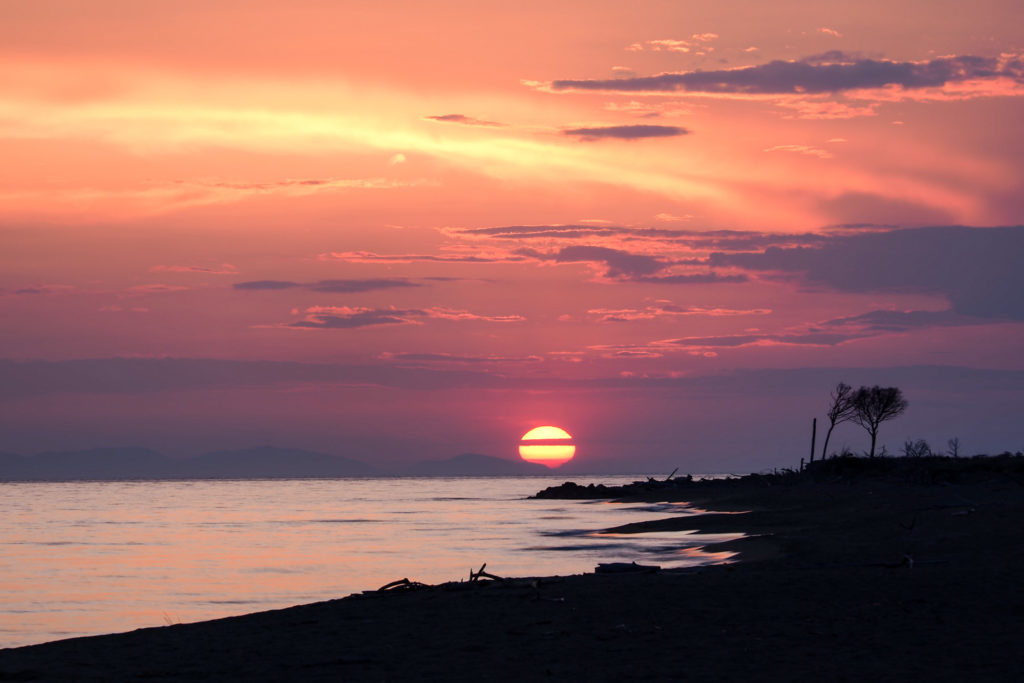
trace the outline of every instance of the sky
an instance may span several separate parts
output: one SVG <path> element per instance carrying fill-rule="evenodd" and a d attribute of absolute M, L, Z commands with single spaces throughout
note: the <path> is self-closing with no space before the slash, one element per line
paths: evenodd
<path fill-rule="evenodd" d="M 892 1 L 454 2 L 102 0 L 86 3 L 41 0 L 0 4 L 0 450 L 18 453 L 141 445 L 175 456 L 269 444 L 345 455 L 381 465 L 474 452 L 515 459 L 519 436 L 537 425 L 558 425 L 574 435 L 578 454 L 567 470 L 743 471 L 794 466 L 808 454 L 812 417 L 822 422 L 834 384 L 900 386 L 910 405 L 905 415 L 881 427 L 880 443 L 896 454 L 907 439 L 925 439 L 939 452 L 955 436 L 969 453 L 1024 449 L 1024 269 L 1024 35 L 1019 1 Z M 830 446 L 866 451 L 867 433 L 843 424 Z"/>

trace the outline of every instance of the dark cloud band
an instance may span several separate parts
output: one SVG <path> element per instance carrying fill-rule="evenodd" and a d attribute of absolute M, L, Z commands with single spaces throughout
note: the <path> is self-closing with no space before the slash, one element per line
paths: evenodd
<path fill-rule="evenodd" d="M 973 56 L 944 57 L 925 62 L 902 62 L 850 57 L 838 51 L 796 61 L 773 61 L 762 65 L 733 69 L 660 74 L 655 76 L 601 80 L 555 80 L 551 87 L 555 90 L 574 90 L 628 92 L 692 92 L 734 94 L 814 94 L 894 86 L 906 89 L 940 87 L 948 83 L 982 79 L 1008 78 L 1024 83 L 1024 63 L 1019 59 L 1004 60 Z"/>
<path fill-rule="evenodd" d="M 561 131 L 564 135 L 577 137 L 590 141 L 606 139 L 633 140 L 682 136 L 690 133 L 687 129 L 673 126 L 651 125 L 638 125 L 626 125 L 602 127 L 593 127 L 569 129 Z"/>

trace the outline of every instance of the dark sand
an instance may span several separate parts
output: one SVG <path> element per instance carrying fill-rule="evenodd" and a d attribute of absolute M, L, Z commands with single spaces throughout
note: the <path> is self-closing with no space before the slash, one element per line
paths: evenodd
<path fill-rule="evenodd" d="M 760 536 L 728 544 L 743 561 L 714 567 L 647 574 L 595 574 L 527 581 L 465 583 L 366 595 L 232 618 L 0 650 L 0 680 L 147 680 L 564 681 L 677 680 L 768 681 L 1024 681 L 1024 487 L 1019 476 L 982 472 L 951 483 L 920 483 L 903 477 L 857 478 L 793 476 L 695 484 L 646 494 L 649 499 L 686 500 L 708 510 L 752 512 L 666 519 L 620 527 L 618 531 L 695 528 L 705 531 L 743 531 Z"/>

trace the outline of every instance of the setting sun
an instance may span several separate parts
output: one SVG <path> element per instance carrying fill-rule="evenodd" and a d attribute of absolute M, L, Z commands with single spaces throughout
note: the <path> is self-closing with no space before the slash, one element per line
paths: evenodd
<path fill-rule="evenodd" d="M 547 425 L 534 428 L 523 435 L 519 447 L 519 454 L 523 460 L 533 463 L 542 464 L 550 468 L 557 468 L 570 460 L 574 457 L 576 449 L 570 434 L 559 427 Z"/>

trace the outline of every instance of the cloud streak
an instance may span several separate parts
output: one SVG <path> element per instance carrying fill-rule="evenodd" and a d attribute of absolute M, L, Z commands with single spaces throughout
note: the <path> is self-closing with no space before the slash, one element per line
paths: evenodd
<path fill-rule="evenodd" d="M 155 265 L 150 268 L 150 272 L 198 273 L 203 274 L 230 275 L 238 275 L 237 269 L 231 264 L 225 263 L 217 267 L 208 267 L 185 265 Z"/>
<path fill-rule="evenodd" d="M 876 310 L 861 314 L 834 319 L 824 322 L 823 326 L 856 328 L 875 333 L 900 332 L 937 327 L 956 327 L 972 325 L 991 324 L 992 319 L 959 315 L 949 310 L 936 311 L 932 310 Z"/>
<path fill-rule="evenodd" d="M 650 275 L 666 269 L 670 264 L 656 257 L 628 252 L 621 250 L 597 246 L 574 245 L 562 248 L 553 252 L 543 252 L 532 249 L 522 249 L 516 252 L 540 261 L 550 261 L 558 263 L 588 262 L 593 263 L 603 263 L 606 267 L 605 276 L 613 278 L 633 278 Z"/>
<path fill-rule="evenodd" d="M 771 309 L 738 309 L 685 306 L 679 306 L 668 303 L 655 306 L 651 306 L 641 309 L 607 309 L 603 308 L 591 309 L 587 311 L 588 315 L 596 316 L 600 322 L 630 322 L 640 320 L 649 320 L 687 316 L 725 317 L 755 315 L 767 315 L 772 313 Z"/>
<path fill-rule="evenodd" d="M 305 309 L 305 319 L 290 323 L 286 323 L 277 327 L 301 329 L 351 329 L 387 325 L 420 324 L 429 319 L 462 322 L 470 321 L 498 323 L 507 323 L 522 322 L 526 320 L 522 315 L 490 315 L 476 314 L 465 310 L 439 307 L 420 309 L 378 309 L 363 307 L 333 306 L 316 306 Z"/>
<path fill-rule="evenodd" d="M 544 357 L 535 355 L 523 356 L 464 355 L 444 353 L 404 352 L 387 352 L 380 355 L 380 359 L 418 363 L 476 364 L 503 363 L 531 363 L 544 362 Z"/>
<path fill-rule="evenodd" d="M 675 126 L 633 124 L 635 125 L 625 125 L 598 127 L 587 127 L 568 129 L 563 129 L 562 134 L 568 136 L 578 137 L 586 141 L 596 141 L 609 139 L 626 140 L 638 140 L 652 138 L 676 137 L 686 135 L 691 132 L 684 128 Z"/>
<path fill-rule="evenodd" d="M 540 262 L 601 264 L 604 268 L 603 277 L 613 280 L 659 284 L 708 284 L 746 282 L 747 276 L 741 274 L 729 275 L 722 275 L 712 272 L 688 273 L 671 273 L 665 272 L 678 265 L 697 265 L 686 261 L 674 260 L 602 246 L 584 245 L 570 245 L 554 251 L 546 252 L 530 248 L 521 248 L 515 252 Z"/>
<path fill-rule="evenodd" d="M 319 260 L 334 260 L 352 263 L 400 263 L 405 264 L 419 262 L 458 263 L 489 263 L 520 262 L 527 259 L 520 257 L 501 255 L 445 253 L 437 254 L 382 254 L 366 251 L 350 251 L 348 252 L 328 252 L 317 255 Z"/>
<path fill-rule="evenodd" d="M 979 80 L 1009 79 L 1018 83 L 1024 82 L 1024 63 L 1016 56 L 1009 58 L 990 58 L 967 55 L 937 58 L 929 61 L 909 62 L 861 58 L 834 51 L 794 61 L 775 60 L 761 65 L 721 70 L 666 73 L 645 77 L 594 80 L 555 80 L 550 86 L 557 91 L 651 92 L 675 92 L 758 95 L 802 95 L 893 87 L 907 90 L 942 87 L 948 84 Z"/>
<path fill-rule="evenodd" d="M 303 289 L 316 292 L 333 293 L 356 293 L 387 289 L 420 287 L 420 284 L 404 278 L 370 278 L 366 279 L 344 279 L 324 280 L 308 283 L 274 280 L 261 280 L 236 283 L 232 287 L 237 290 L 248 291 L 276 291 L 296 289 Z"/>
<path fill-rule="evenodd" d="M 460 124 L 469 126 L 488 127 L 506 127 L 503 123 L 485 120 L 467 116 L 462 114 L 447 114 L 443 115 L 426 116 L 424 119 L 440 123 L 447 123 Z"/>
<path fill-rule="evenodd" d="M 686 349 L 735 348 L 755 345 L 762 346 L 788 345 L 793 346 L 834 346 L 866 336 L 862 334 L 817 331 L 773 334 L 753 334 L 691 337 L 663 340 L 656 343 L 659 347 L 672 346 Z"/>
<path fill-rule="evenodd" d="M 777 246 L 810 246 L 822 243 L 829 238 L 825 235 L 808 233 L 786 234 L 728 230 L 713 230 L 709 231 L 660 228 L 641 228 L 618 226 L 601 226 L 572 224 L 556 225 L 504 226 L 464 229 L 448 228 L 443 231 L 451 237 L 467 239 L 573 241 L 587 239 L 597 239 L 616 242 L 620 244 L 643 242 L 674 245 L 694 250 L 724 249 L 735 250 L 745 250 Z"/>

